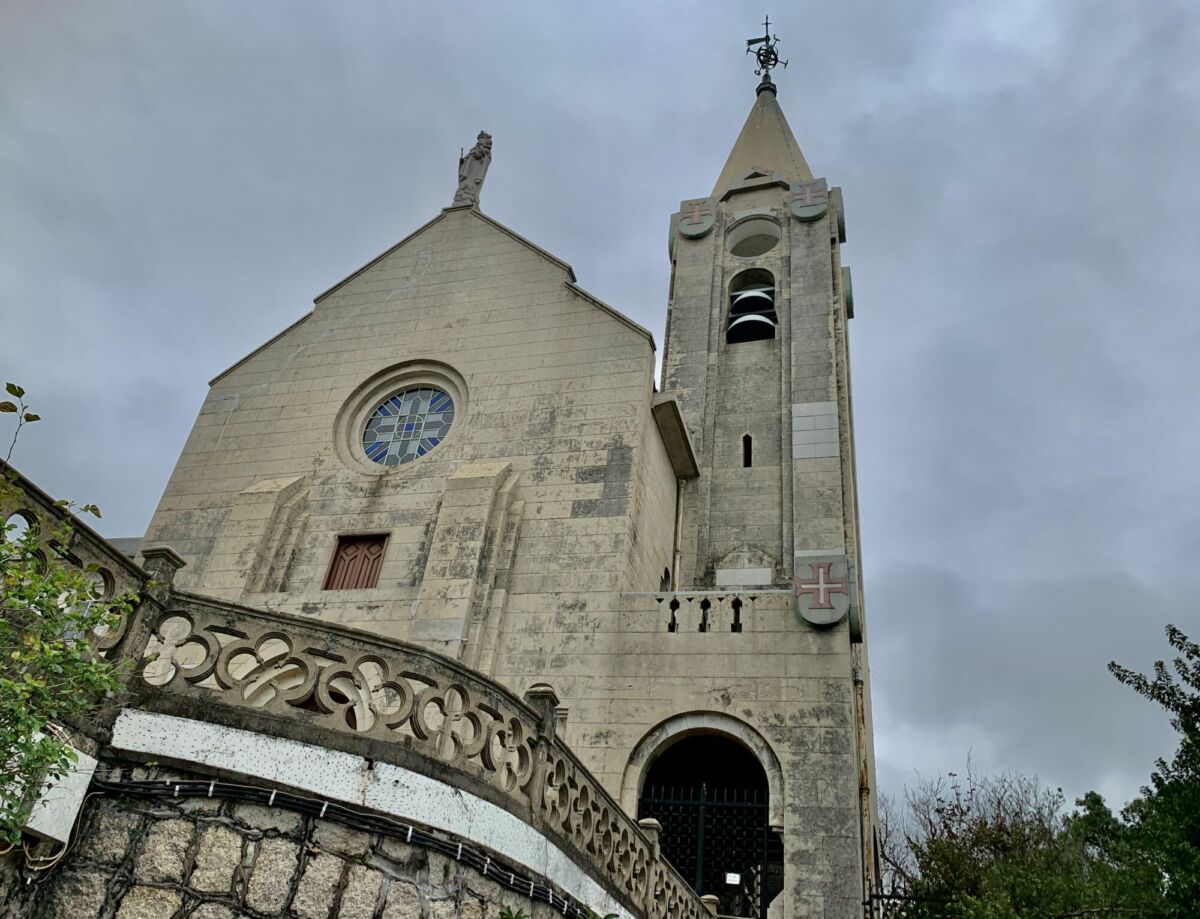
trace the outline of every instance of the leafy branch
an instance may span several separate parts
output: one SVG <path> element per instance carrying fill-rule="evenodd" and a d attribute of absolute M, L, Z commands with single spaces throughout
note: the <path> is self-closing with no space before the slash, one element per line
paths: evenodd
<path fill-rule="evenodd" d="M 0 523 L 0 847 L 17 844 L 44 787 L 68 772 L 78 758 L 61 724 L 90 717 L 120 685 L 120 666 L 95 654 L 92 642 L 132 611 L 137 598 L 131 595 L 107 597 L 108 587 L 96 565 L 76 566 L 66 554 L 74 536 L 70 514 L 77 509 L 68 501 L 57 501 L 61 517 L 45 515 L 18 534 L 15 522 Z M 17 425 L 5 459 L 5 475 L 0 480 L 0 507 L 19 507 L 26 499 L 14 470 L 7 466 L 23 425 L 41 420 L 26 404 L 22 386 L 9 382 L 5 391 L 18 401 L 0 401 L 0 414 L 16 414 Z M 77 510 L 100 516 L 95 505 L 85 505 Z"/>
<path fill-rule="evenodd" d="M 14 403 L 8 400 L 0 401 L 0 413 L 17 414 L 17 424 L 4 459 L 6 464 L 10 461 L 22 428 L 27 423 L 33 423 L 41 420 L 41 416 L 33 412 L 24 400 L 25 390 L 16 383 L 8 382 L 5 386 L 6 393 L 18 400 Z"/>

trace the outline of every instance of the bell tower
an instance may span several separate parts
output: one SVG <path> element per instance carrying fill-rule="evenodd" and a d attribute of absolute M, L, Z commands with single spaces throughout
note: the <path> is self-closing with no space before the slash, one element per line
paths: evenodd
<path fill-rule="evenodd" d="M 780 107 L 769 71 L 763 71 L 753 106 L 710 195 L 684 201 L 671 220 L 669 250 L 672 265 L 663 389 L 677 398 L 697 451 L 701 474 L 684 492 L 678 586 L 697 589 L 787 586 L 810 575 L 809 559 L 858 558 L 858 539 L 847 332 L 853 309 L 849 270 L 840 263 L 845 227 L 840 190 L 813 176 Z"/>
<path fill-rule="evenodd" d="M 738 672 L 759 673 L 785 699 L 796 681 L 820 682 L 820 695 L 789 702 L 772 742 L 780 754 L 784 805 L 785 894 L 777 901 L 787 916 L 853 915 L 877 887 L 873 741 L 862 592 L 848 337 L 854 306 L 849 269 L 841 264 L 846 232 L 841 190 L 814 176 L 781 109 L 770 68 L 779 62 L 769 30 L 757 53 L 759 81 L 752 107 L 710 194 L 684 200 L 669 222 L 671 273 L 663 380 L 664 395 L 675 397 L 695 449 L 699 477 L 680 482 L 674 590 L 717 597 L 785 597 L 795 610 L 774 646 L 787 649 L 787 663 L 737 662 Z M 748 714 L 753 705 L 742 701 L 734 710 Z M 755 712 L 755 727 L 768 724 Z"/>

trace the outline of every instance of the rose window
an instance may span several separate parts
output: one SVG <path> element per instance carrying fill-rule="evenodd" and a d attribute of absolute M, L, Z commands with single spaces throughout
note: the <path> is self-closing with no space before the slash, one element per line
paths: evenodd
<path fill-rule="evenodd" d="M 455 415 L 454 401 L 442 390 L 430 387 L 409 388 L 384 400 L 371 415 L 363 432 L 362 444 L 366 456 L 374 462 L 387 466 L 396 466 L 408 463 L 423 456 L 439 444 L 449 431 Z"/>

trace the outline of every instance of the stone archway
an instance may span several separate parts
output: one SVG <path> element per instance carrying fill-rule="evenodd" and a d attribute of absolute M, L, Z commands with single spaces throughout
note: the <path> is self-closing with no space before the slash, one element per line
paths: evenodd
<path fill-rule="evenodd" d="M 639 797 L 647 770 L 654 759 L 676 743 L 688 737 L 703 734 L 723 735 L 741 743 L 753 753 L 766 774 L 769 794 L 768 822 L 775 833 L 783 830 L 785 808 L 783 772 L 777 757 L 767 741 L 755 728 L 732 716 L 718 712 L 697 711 L 674 716 L 653 727 L 635 746 L 626 765 L 621 785 L 620 802 L 627 813 L 636 814 Z"/>

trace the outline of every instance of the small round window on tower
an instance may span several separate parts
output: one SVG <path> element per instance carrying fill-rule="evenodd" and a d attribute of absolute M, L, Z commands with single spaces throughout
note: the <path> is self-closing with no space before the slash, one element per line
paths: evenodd
<path fill-rule="evenodd" d="M 443 391 L 430 386 L 403 390 L 380 403 L 366 423 L 362 438 L 363 451 L 370 460 L 385 466 L 396 466 L 408 463 L 423 456 L 439 444 L 449 431 L 455 415 L 454 401 Z"/>
<path fill-rule="evenodd" d="M 770 217 L 760 216 L 746 219 L 736 224 L 726 235 L 726 244 L 731 254 L 741 257 L 752 257 L 762 255 L 774 248 L 780 241 L 782 233 L 779 223 Z"/>

